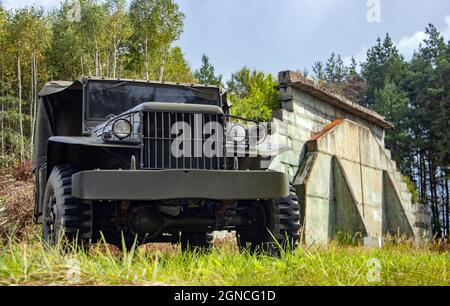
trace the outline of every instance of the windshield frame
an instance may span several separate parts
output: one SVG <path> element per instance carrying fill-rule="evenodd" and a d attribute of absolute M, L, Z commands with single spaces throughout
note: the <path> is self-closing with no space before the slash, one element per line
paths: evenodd
<path fill-rule="evenodd" d="M 83 84 L 83 133 L 88 134 L 92 129 L 98 125 L 103 123 L 109 119 L 105 118 L 95 118 L 89 116 L 89 84 L 99 82 L 107 84 L 110 86 L 116 86 L 122 84 L 135 84 L 138 86 L 148 86 L 154 88 L 155 92 L 159 88 L 173 88 L 211 91 L 212 92 L 216 91 L 217 101 L 216 106 L 223 108 L 224 104 L 223 93 L 220 87 L 210 86 L 206 86 L 192 84 L 168 83 L 160 82 L 142 81 L 118 79 L 87 79 Z M 148 102 L 161 102 L 159 101 L 145 101 Z M 167 103 L 173 103 L 171 102 L 164 102 Z M 121 114 L 115 114 L 117 116 Z"/>

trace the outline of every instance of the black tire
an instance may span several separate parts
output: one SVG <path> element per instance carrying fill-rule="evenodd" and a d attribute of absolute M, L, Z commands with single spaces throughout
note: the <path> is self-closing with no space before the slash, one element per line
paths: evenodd
<path fill-rule="evenodd" d="M 86 245 L 92 236 L 92 209 L 90 204 L 84 203 L 77 199 L 72 197 L 72 176 L 75 172 L 71 166 L 67 165 L 55 167 L 52 171 L 47 183 L 45 191 L 43 209 L 43 216 L 42 237 L 46 247 L 51 247 L 57 245 L 63 238 L 77 246 Z"/>
<path fill-rule="evenodd" d="M 213 248 L 213 232 L 182 232 L 180 236 L 180 242 L 182 251 L 195 250 L 195 249 L 200 250 L 207 250 Z"/>
<path fill-rule="evenodd" d="M 282 250 L 295 249 L 300 237 L 300 209 L 297 196 L 293 187 L 291 187 L 289 196 L 284 198 L 263 202 L 244 203 L 241 205 L 247 205 L 247 216 L 243 217 L 250 217 L 250 225 L 237 230 L 237 238 L 238 244 L 241 249 L 247 249 L 251 252 L 260 251 L 274 255 L 278 255 Z"/>

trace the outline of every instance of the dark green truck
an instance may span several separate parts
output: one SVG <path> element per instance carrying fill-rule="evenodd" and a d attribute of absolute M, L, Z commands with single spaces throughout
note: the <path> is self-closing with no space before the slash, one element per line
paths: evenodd
<path fill-rule="evenodd" d="M 212 232 L 217 231 L 236 231 L 239 245 L 253 249 L 270 250 L 277 246 L 294 245 L 299 237 L 300 221 L 298 200 L 285 174 L 268 170 L 267 161 L 274 157 L 260 154 L 242 154 L 238 147 L 250 153 L 249 132 L 244 125 L 229 123 L 244 119 L 231 117 L 225 91 L 218 87 L 201 85 L 84 77 L 74 82 L 50 82 L 40 91 L 35 147 L 34 170 L 36 175 L 35 220 L 42 225 L 42 236 L 47 245 L 54 245 L 63 238 L 78 244 L 86 244 L 97 241 L 102 237 L 110 244 L 130 246 L 154 242 L 181 243 L 182 247 L 208 247 L 212 245 Z"/>

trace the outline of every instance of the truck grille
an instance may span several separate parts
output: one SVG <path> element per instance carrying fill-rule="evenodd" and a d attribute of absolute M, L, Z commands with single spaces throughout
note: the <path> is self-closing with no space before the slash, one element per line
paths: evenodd
<path fill-rule="evenodd" d="M 225 165 L 224 151 L 225 145 L 223 126 L 224 117 L 220 114 L 201 114 L 157 111 L 155 112 L 144 112 L 143 121 L 143 146 L 141 159 L 143 164 L 143 169 L 184 169 L 217 170 L 224 169 Z M 220 150 L 221 154 L 211 157 L 204 152 L 203 148 L 207 139 L 214 140 L 215 144 L 221 143 L 221 145 L 211 147 L 215 150 Z M 209 122 L 220 124 L 223 133 L 205 134 L 203 129 Z M 180 157 L 172 152 L 173 146 L 179 149 L 179 152 L 187 153 Z M 180 130 L 180 126 L 184 127 L 182 134 Z"/>

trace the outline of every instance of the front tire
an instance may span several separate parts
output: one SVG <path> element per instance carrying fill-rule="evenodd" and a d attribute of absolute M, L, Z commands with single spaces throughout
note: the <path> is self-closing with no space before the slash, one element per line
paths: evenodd
<path fill-rule="evenodd" d="M 262 202 L 257 201 L 249 203 L 242 203 L 242 207 L 246 213 L 246 217 L 249 221 L 248 226 L 238 229 L 237 234 L 237 238 L 238 244 L 241 250 L 247 249 L 251 252 L 260 251 L 273 255 L 277 255 L 282 251 L 295 248 L 299 240 L 300 234 L 300 207 L 298 202 L 298 198 L 293 187 L 291 187 L 289 196 L 283 198 Z"/>
<path fill-rule="evenodd" d="M 72 176 L 75 172 L 71 166 L 67 165 L 55 167 L 52 171 L 47 183 L 44 196 L 42 238 L 46 247 L 52 247 L 58 245 L 64 237 L 70 243 L 74 243 L 74 246 L 79 246 L 87 244 L 92 236 L 92 210 L 91 205 L 82 202 L 72 196 Z"/>

